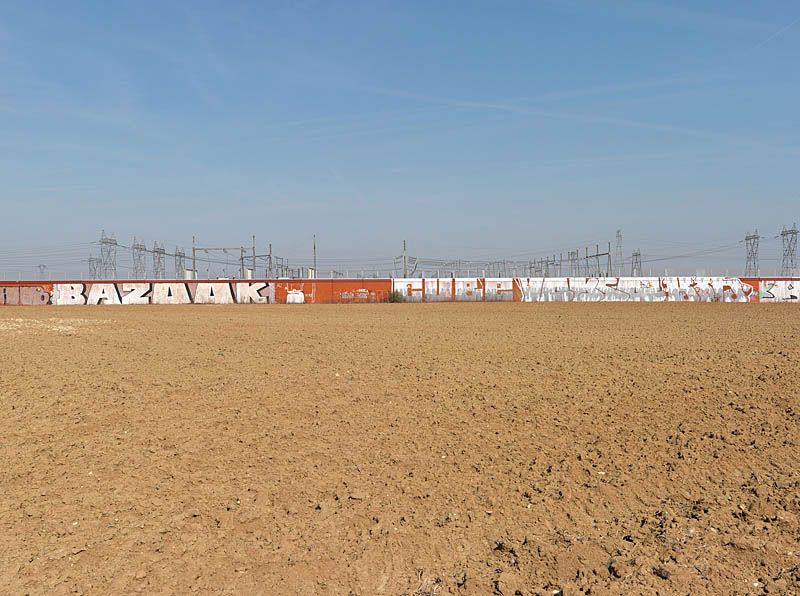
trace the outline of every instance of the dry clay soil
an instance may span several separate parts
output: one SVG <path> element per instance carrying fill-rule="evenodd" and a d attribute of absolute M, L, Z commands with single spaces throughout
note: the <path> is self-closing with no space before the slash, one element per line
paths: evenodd
<path fill-rule="evenodd" d="M 683 304 L 408 304 L 333 306 L 220 306 L 3 308 L 0 312 L 0 588 L 1 593 L 449 594 L 795 594 L 800 593 L 800 307 L 795 305 Z"/>

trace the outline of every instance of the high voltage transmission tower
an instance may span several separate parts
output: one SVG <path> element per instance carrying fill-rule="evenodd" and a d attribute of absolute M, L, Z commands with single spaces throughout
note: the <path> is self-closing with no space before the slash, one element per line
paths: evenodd
<path fill-rule="evenodd" d="M 132 246 L 133 272 L 134 279 L 144 279 L 146 276 L 146 257 L 147 249 L 145 244 L 141 242 L 137 242 L 135 237 Z"/>
<path fill-rule="evenodd" d="M 174 259 L 174 279 L 192 278 L 188 264 L 198 277 L 200 265 L 208 278 L 220 275 L 227 277 L 234 258 L 238 261 L 239 271 L 231 276 L 248 277 L 249 268 L 255 271 L 257 267 L 269 277 L 321 276 L 314 266 L 319 259 L 313 238 L 311 263 L 306 260 L 290 268 L 288 260 L 273 254 L 272 246 L 263 254 L 256 254 L 255 238 L 252 247 L 198 247 L 193 238 L 192 263 L 187 264 L 185 251 L 175 246 L 174 253 L 165 252 L 163 243 L 156 242 L 149 248 L 141 239 L 134 238 L 131 246 L 119 242 L 103 231 L 100 238 L 100 255 L 89 258 L 89 277 L 96 279 L 118 279 L 118 251 L 122 249 L 120 265 L 126 277 L 141 279 L 166 279 L 166 258 Z M 511 259 L 484 260 L 442 259 L 414 257 L 409 254 L 408 244 L 404 242 L 402 255 L 394 257 L 389 256 L 370 259 L 382 265 L 366 265 L 370 270 L 365 274 L 378 276 L 379 268 L 393 278 L 400 273 L 408 277 L 424 276 L 428 273 L 453 277 L 507 277 L 527 274 L 532 277 L 621 277 L 629 274 L 637 277 L 642 275 L 642 252 L 638 249 L 625 259 L 622 230 L 617 230 L 614 246 L 608 241 L 606 250 L 586 248 L 531 260 Z M 783 245 L 782 276 L 797 275 L 796 249 L 798 228 L 794 225 L 780 232 Z M 746 235 L 747 260 L 744 275 L 748 277 L 760 276 L 758 251 L 761 236 L 755 231 Z M 364 267 L 356 259 L 321 259 L 325 277 L 350 276 L 347 266 Z M 674 255 L 675 259 L 714 253 L 711 249 L 684 255 Z M 130 270 L 128 264 L 128 250 L 132 256 Z M 152 253 L 152 272 L 149 262 Z M 173 271 L 170 261 L 170 276 Z"/>
<path fill-rule="evenodd" d="M 637 250 L 632 253 L 631 264 L 631 277 L 638 277 L 642 275 L 641 252 L 638 248 Z"/>
<path fill-rule="evenodd" d="M 130 274 L 133 278 L 144 279 L 148 277 L 148 258 L 152 253 L 152 270 L 149 275 L 152 279 L 166 279 L 166 257 L 174 258 L 174 274 L 176 279 L 185 279 L 187 275 L 186 263 L 187 255 L 184 249 L 176 247 L 174 253 L 166 251 L 163 243 L 154 242 L 152 248 L 148 248 L 141 239 L 134 237 L 131 245 L 118 243 L 113 235 L 107 235 L 102 230 L 99 242 L 93 243 L 100 246 L 100 257 L 90 255 L 88 262 L 89 268 L 88 277 L 92 279 L 118 279 L 118 254 L 120 249 L 124 250 L 122 267 L 126 269 L 128 250 L 131 260 Z M 245 258 L 245 251 L 244 247 L 230 248 L 218 248 L 196 247 L 193 238 L 192 265 L 196 268 L 198 260 L 211 266 L 231 264 L 227 256 L 231 250 L 237 252 L 241 278 L 245 277 L 245 265 L 249 264 L 255 269 L 258 258 L 268 259 L 272 270 L 273 257 L 271 247 L 269 254 L 256 255 L 255 237 L 253 237 L 252 253 Z M 287 261 L 283 260 L 285 276 L 293 275 L 297 277 L 301 275 L 301 268 L 289 270 Z M 222 251 L 226 256 L 224 261 L 208 254 L 213 251 Z M 203 253 L 202 257 L 198 258 L 197 252 Z"/>
<path fill-rule="evenodd" d="M 89 273 L 89 279 L 98 279 L 100 276 L 100 260 L 96 257 L 91 257 L 88 259 Z"/>
<path fill-rule="evenodd" d="M 614 261 L 614 275 L 618 277 L 623 277 L 623 246 L 622 229 L 617 229 L 616 234 L 615 254 Z"/>
<path fill-rule="evenodd" d="M 175 279 L 183 279 L 186 273 L 185 260 L 186 255 L 184 250 L 176 247 L 174 257 L 174 263 Z"/>
<path fill-rule="evenodd" d="M 165 279 L 165 250 L 162 244 L 160 247 L 158 243 L 154 242 L 153 249 L 153 279 Z"/>
<path fill-rule="evenodd" d="M 103 230 L 101 233 L 100 246 L 101 254 L 100 261 L 100 275 L 107 279 L 115 279 L 117 275 L 116 257 L 117 241 L 113 236 L 108 237 Z"/>
<path fill-rule="evenodd" d="M 782 261 L 781 276 L 788 277 L 795 275 L 797 267 L 796 262 L 796 258 L 797 236 L 798 232 L 796 224 L 793 224 L 792 228 L 788 229 L 784 227 L 780 235 L 782 240 L 783 250 Z"/>
<path fill-rule="evenodd" d="M 757 230 L 753 234 L 749 234 L 745 236 L 746 251 L 746 257 L 745 276 L 752 277 L 757 277 L 759 274 L 759 264 L 758 259 L 759 243 L 760 237 Z"/>

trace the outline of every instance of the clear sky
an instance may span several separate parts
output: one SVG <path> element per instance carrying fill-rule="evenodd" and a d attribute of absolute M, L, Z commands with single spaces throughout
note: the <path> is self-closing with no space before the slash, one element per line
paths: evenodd
<path fill-rule="evenodd" d="M 777 258 L 780 226 L 800 220 L 800 4 L 795 0 L 599 0 L 367 2 L 172 2 L 168 1 L 0 2 L 0 270 L 20 265 L 6 250 L 59 267 L 67 258 L 23 252 L 40 246 L 73 250 L 106 230 L 129 244 L 131 236 L 190 246 L 192 234 L 207 244 L 273 243 L 277 253 L 308 261 L 313 233 L 325 258 L 397 255 L 406 237 L 413 255 L 445 258 L 532 256 L 614 239 L 616 228 L 624 230 L 626 255 L 637 246 L 647 255 L 661 256 L 736 244 L 753 227 L 772 238 L 762 240 L 762 261 Z M 742 267 L 743 245 L 724 254 L 697 258 L 697 266 Z"/>

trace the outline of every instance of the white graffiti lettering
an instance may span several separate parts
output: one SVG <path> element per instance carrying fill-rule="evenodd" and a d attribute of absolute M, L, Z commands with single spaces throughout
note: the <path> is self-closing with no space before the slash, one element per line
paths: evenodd
<path fill-rule="evenodd" d="M 235 302 L 231 291 L 231 285 L 226 283 L 198 283 L 194 297 L 194 303 L 199 304 L 231 304 Z"/>
<path fill-rule="evenodd" d="M 121 283 L 122 295 L 121 300 L 122 304 L 149 304 L 151 299 L 147 295 L 151 289 L 151 284 L 147 283 Z"/>
<path fill-rule="evenodd" d="M 154 304 L 191 304 L 192 302 L 186 284 L 180 283 L 155 283 L 151 302 Z"/>
<path fill-rule="evenodd" d="M 260 292 L 267 287 L 267 283 L 263 282 L 258 282 L 254 283 L 236 283 L 236 291 L 237 301 L 241 304 L 246 304 L 250 303 L 263 304 L 269 303 L 269 298 L 265 296 L 262 296 Z"/>
<path fill-rule="evenodd" d="M 86 298 L 83 294 L 85 288 L 84 284 L 59 284 L 55 293 L 56 295 L 56 304 L 61 305 L 82 305 L 86 304 Z"/>
<path fill-rule="evenodd" d="M 116 305 L 122 304 L 114 284 L 92 284 L 89 290 L 88 296 L 85 303 L 88 305 L 107 304 Z"/>

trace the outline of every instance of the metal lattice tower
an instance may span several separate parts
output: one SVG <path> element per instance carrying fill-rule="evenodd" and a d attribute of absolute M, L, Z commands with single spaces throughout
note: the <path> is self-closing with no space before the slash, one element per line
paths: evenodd
<path fill-rule="evenodd" d="M 617 229 L 616 234 L 615 253 L 614 257 L 613 270 L 617 277 L 623 277 L 623 265 L 624 261 L 623 252 L 623 246 L 622 229 Z"/>
<path fill-rule="evenodd" d="M 797 238 L 798 232 L 796 224 L 793 224 L 791 229 L 784 228 L 781 233 L 783 249 L 781 275 L 787 277 L 794 276 L 797 270 L 796 259 Z"/>
<path fill-rule="evenodd" d="M 89 270 L 89 279 L 99 279 L 100 263 L 100 259 L 93 257 L 88 258 Z"/>
<path fill-rule="evenodd" d="M 757 277 L 759 274 L 759 269 L 758 254 L 760 237 L 757 230 L 753 234 L 749 234 L 745 236 L 746 251 L 746 257 L 745 276 L 752 277 Z"/>
<path fill-rule="evenodd" d="M 116 258 L 117 240 L 112 236 L 108 238 L 103 230 L 101 233 L 100 246 L 101 255 L 100 258 L 100 275 L 106 279 L 116 279 L 117 275 Z"/>
<path fill-rule="evenodd" d="M 159 246 L 158 243 L 154 242 L 153 249 L 153 275 L 154 279 L 165 279 L 165 250 L 163 246 Z"/>
<path fill-rule="evenodd" d="M 569 271 L 569 277 L 575 277 L 579 276 L 580 272 L 579 261 L 579 251 L 577 250 L 575 251 L 568 251 Z"/>
<path fill-rule="evenodd" d="M 545 265 L 546 273 L 545 277 L 553 277 L 560 276 L 560 261 L 556 259 L 555 254 L 551 257 L 547 257 Z"/>
<path fill-rule="evenodd" d="M 146 257 L 147 249 L 145 244 L 141 242 L 137 242 L 135 238 L 132 245 L 133 271 L 134 278 L 139 279 L 144 279 L 146 276 Z"/>
<path fill-rule="evenodd" d="M 641 259 L 641 253 L 639 249 L 638 249 L 632 253 L 631 266 L 631 277 L 638 277 L 642 275 L 641 270 L 642 270 Z"/>
<path fill-rule="evenodd" d="M 174 263 L 175 279 L 184 279 L 186 271 L 185 260 L 186 255 L 184 250 L 176 247 L 174 257 Z"/>

